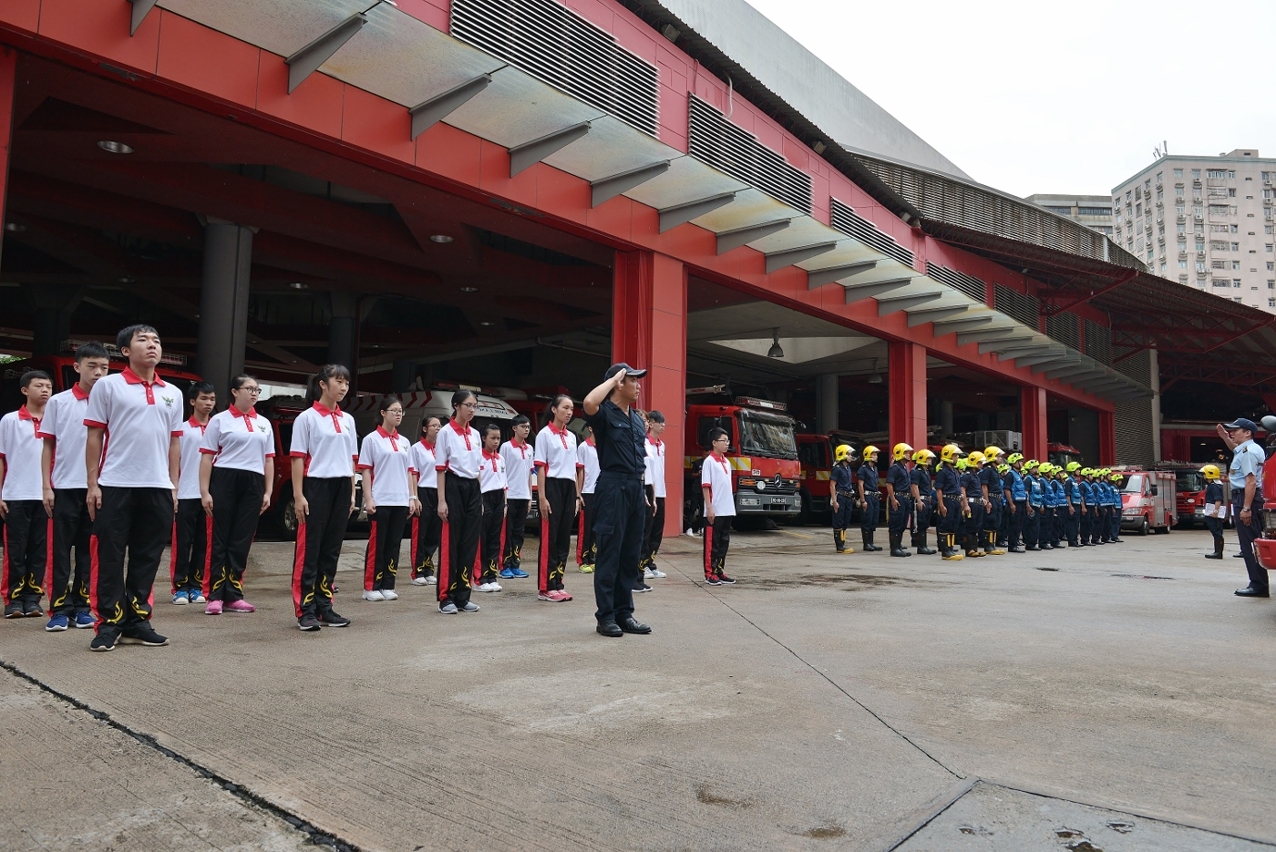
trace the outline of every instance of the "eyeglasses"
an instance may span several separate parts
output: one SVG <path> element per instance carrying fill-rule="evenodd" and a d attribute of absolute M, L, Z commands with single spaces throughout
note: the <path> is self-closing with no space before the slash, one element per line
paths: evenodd
<path fill-rule="evenodd" d="M 254 386 L 241 386 L 238 390 L 246 392 L 253 395 L 259 395 L 261 392 L 261 388 Z"/>
<path fill-rule="evenodd" d="M 398 415 L 402 415 L 404 412 L 404 410 L 400 408 L 393 408 L 385 410 L 385 414 Z"/>
<path fill-rule="evenodd" d="M 468 402 L 460 404 L 465 408 L 475 410 L 478 408 L 478 404 L 475 402 Z"/>

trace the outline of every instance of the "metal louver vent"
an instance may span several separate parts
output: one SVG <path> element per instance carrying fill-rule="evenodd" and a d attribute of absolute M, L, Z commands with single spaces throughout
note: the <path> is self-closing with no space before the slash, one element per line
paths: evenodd
<path fill-rule="evenodd" d="M 836 199 L 831 199 L 830 212 L 830 224 L 833 228 L 846 234 L 910 267 L 914 265 L 914 256 L 912 252 L 899 244 L 893 238 L 877 229 L 873 223 L 857 214 L 851 206 Z"/>
<path fill-rule="evenodd" d="M 452 0 L 450 35 L 487 52 L 649 134 L 656 135 L 658 115 L 658 69 L 617 45 L 614 37 L 552 0 Z"/>
<path fill-rule="evenodd" d="M 1039 300 L 1035 297 L 1019 293 L 1001 285 L 994 284 L 994 304 L 995 308 L 1033 329 L 1038 329 L 1040 305 Z"/>
<path fill-rule="evenodd" d="M 1079 349 L 1078 320 L 1074 314 L 1062 313 L 1048 316 L 1046 320 L 1046 334 L 1053 339 L 1064 344 L 1073 349 Z"/>
<path fill-rule="evenodd" d="M 986 284 L 980 279 L 950 268 L 927 261 L 926 270 L 928 276 L 940 282 L 953 287 L 979 302 L 986 302 Z"/>
<path fill-rule="evenodd" d="M 1111 330 L 1090 320 L 1085 320 L 1085 354 L 1106 365 L 1111 366 Z"/>
<path fill-rule="evenodd" d="M 812 183 L 810 177 L 785 161 L 783 157 L 734 124 L 706 102 L 692 95 L 689 99 L 689 154 L 739 180 L 753 185 L 775 198 L 807 214 L 811 213 Z"/>

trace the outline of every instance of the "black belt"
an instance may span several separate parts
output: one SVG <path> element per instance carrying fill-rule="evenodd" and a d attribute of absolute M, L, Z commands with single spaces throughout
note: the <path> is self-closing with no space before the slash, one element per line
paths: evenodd
<path fill-rule="evenodd" d="M 630 479 L 645 480 L 645 473 L 621 472 L 617 471 L 601 470 L 599 476 L 606 476 L 610 478 Z"/>
<path fill-rule="evenodd" d="M 842 491 L 841 490 L 837 491 L 837 496 L 853 497 L 853 498 L 858 496 L 855 492 L 849 491 Z"/>

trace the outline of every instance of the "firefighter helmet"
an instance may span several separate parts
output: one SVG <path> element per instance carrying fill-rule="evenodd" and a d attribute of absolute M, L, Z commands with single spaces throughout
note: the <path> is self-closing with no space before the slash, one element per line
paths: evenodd
<path fill-rule="evenodd" d="M 1009 464 L 1002 463 L 997 466 L 997 471 L 1003 475 L 1011 469 Z"/>
<path fill-rule="evenodd" d="M 961 449 L 955 444 L 947 444 L 941 449 L 940 456 L 941 461 L 947 463 L 955 463 L 962 455 Z"/>
<path fill-rule="evenodd" d="M 1006 460 L 1006 462 L 1011 465 L 1015 464 L 1016 462 L 1023 461 L 1024 457 L 1021 452 L 1013 452 Z"/>
<path fill-rule="evenodd" d="M 1220 479 L 1221 473 L 1219 467 L 1214 464 L 1208 464 L 1199 469 L 1207 481 L 1212 481 Z"/>
<path fill-rule="evenodd" d="M 988 461 L 994 461 L 999 456 L 1004 456 L 1004 451 L 995 445 L 990 445 L 983 450 L 983 454 Z"/>
<path fill-rule="evenodd" d="M 915 463 L 923 465 L 929 465 L 936 455 L 930 450 L 926 448 L 922 448 L 913 453 L 912 458 Z"/>
<path fill-rule="evenodd" d="M 1072 461 L 1067 463 L 1066 468 L 1066 472 L 1071 473 L 1075 472 L 1081 469 L 1082 466 L 1080 462 Z"/>
<path fill-rule="evenodd" d="M 954 463 L 955 467 L 959 470 L 967 470 L 969 465 L 968 463 L 968 459 L 964 457 L 958 457 Z"/>
<path fill-rule="evenodd" d="M 969 464 L 981 464 L 985 462 L 985 455 L 978 451 L 972 451 L 967 457 Z"/>
<path fill-rule="evenodd" d="M 841 444 L 835 450 L 835 460 L 839 462 L 847 460 L 853 455 L 853 450 L 849 445 Z"/>
<path fill-rule="evenodd" d="M 864 448 L 862 455 L 862 458 L 866 461 L 878 455 L 880 451 L 876 446 L 869 445 Z"/>
<path fill-rule="evenodd" d="M 893 461 L 902 461 L 907 459 L 913 451 L 912 447 L 906 443 L 902 442 L 895 444 L 892 451 Z"/>
<path fill-rule="evenodd" d="M 1034 469 L 1039 469 L 1041 466 L 1037 460 L 1033 459 L 1028 459 L 1024 464 L 1024 468 L 1026 471 L 1030 471 Z"/>

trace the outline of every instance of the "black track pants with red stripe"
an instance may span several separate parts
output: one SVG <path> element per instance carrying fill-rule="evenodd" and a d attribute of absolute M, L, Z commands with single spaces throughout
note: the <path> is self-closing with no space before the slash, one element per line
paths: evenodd
<path fill-rule="evenodd" d="M 0 579 L 0 588 L 6 606 L 16 603 L 38 603 L 43 595 L 52 544 L 51 535 L 51 522 L 41 500 L 10 500 L 4 530 L 3 575 Z"/>
<path fill-rule="evenodd" d="M 654 496 L 654 489 L 648 488 L 647 493 L 652 506 L 648 509 L 641 566 L 645 568 L 655 568 L 655 559 L 658 554 L 663 538 L 663 530 L 665 519 L 665 506 L 666 498 Z"/>
<path fill-rule="evenodd" d="M 97 509 L 90 549 L 92 555 L 91 604 L 98 621 L 97 632 L 111 631 L 116 633 L 151 619 L 153 604 L 153 588 L 164 547 L 170 542 L 174 513 L 172 489 L 102 486 L 101 508 Z"/>
<path fill-rule="evenodd" d="M 265 487 L 264 476 L 248 470 L 213 467 L 208 488 L 214 510 L 213 517 L 211 557 L 203 577 L 203 593 L 208 601 L 221 600 L 226 603 L 243 599 L 243 578 L 250 549 L 256 533 Z"/>
<path fill-rule="evenodd" d="M 371 523 L 365 555 L 363 590 L 367 591 L 394 590 L 399 558 L 404 531 L 407 524 L 408 506 L 390 506 L 378 505 L 374 514 L 370 515 Z"/>
<path fill-rule="evenodd" d="M 706 579 L 725 573 L 725 561 L 730 544 L 731 528 L 735 516 L 727 516 L 717 515 L 712 523 L 705 525 L 703 546 L 704 570 Z"/>
<path fill-rule="evenodd" d="M 521 569 L 521 552 L 524 545 L 526 520 L 529 512 L 530 499 L 515 498 L 506 500 L 506 517 L 504 541 L 503 568 Z"/>
<path fill-rule="evenodd" d="M 212 554 L 213 530 L 213 519 L 204 511 L 200 498 L 180 499 L 173 526 L 170 560 L 171 594 L 180 591 L 201 589 Z"/>
<path fill-rule="evenodd" d="M 303 481 L 303 494 L 310 509 L 305 521 L 298 526 L 293 573 L 293 597 L 296 616 L 317 615 L 332 609 L 332 588 L 351 510 L 353 484 L 350 477 L 317 478 L 305 477 Z"/>
<path fill-rule="evenodd" d="M 48 583 L 49 610 L 70 616 L 76 613 L 89 611 L 91 566 L 90 545 L 92 521 L 88 513 L 86 502 L 87 489 L 58 489 L 54 491 L 53 538 L 52 558 Z"/>
<path fill-rule="evenodd" d="M 565 566 L 570 553 L 571 534 L 575 525 L 576 487 L 574 480 L 547 477 L 545 495 L 550 511 L 549 516 L 541 515 L 541 538 L 538 557 L 538 579 L 539 591 L 562 590 Z"/>
<path fill-rule="evenodd" d="M 441 542 L 442 522 L 437 513 L 438 493 L 437 488 L 418 488 L 418 496 L 421 506 L 421 513 L 412 519 L 410 532 L 411 540 L 410 555 L 413 578 L 432 575 L 436 573 L 434 558 Z"/>
<path fill-rule="evenodd" d="M 582 497 L 582 510 L 580 514 L 578 527 L 577 560 L 578 565 L 594 565 L 597 557 L 597 551 L 593 523 L 595 514 L 593 493 L 584 493 Z"/>
<path fill-rule="evenodd" d="M 482 523 L 482 507 L 479 480 L 459 477 L 449 472 L 445 478 L 445 497 L 448 509 L 448 519 L 444 524 L 440 550 L 438 592 L 440 605 L 450 602 L 462 609 L 471 599 L 471 573 L 477 553 Z"/>
<path fill-rule="evenodd" d="M 495 582 L 502 562 L 505 533 L 505 507 L 506 503 L 504 490 L 495 490 L 482 493 L 483 519 L 475 571 L 473 575 L 480 578 L 479 583 Z"/>

